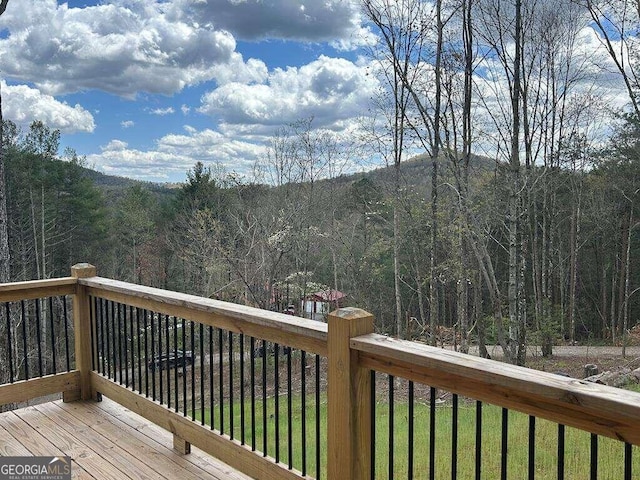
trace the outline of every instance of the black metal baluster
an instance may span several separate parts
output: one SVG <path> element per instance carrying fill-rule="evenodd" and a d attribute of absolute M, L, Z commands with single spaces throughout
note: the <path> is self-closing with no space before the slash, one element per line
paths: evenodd
<path fill-rule="evenodd" d="M 234 388 L 233 373 L 233 334 L 230 330 L 228 333 L 228 344 L 229 372 L 229 431 L 229 435 L 232 440 L 234 439 L 234 401 L 233 392 Z"/>
<path fill-rule="evenodd" d="M 195 357 L 194 359 L 195 351 L 195 325 L 193 321 L 190 321 L 190 341 L 191 361 L 190 359 L 191 367 L 191 418 L 194 422 L 196 418 L 196 406 L 195 383 Z M 184 359 L 183 364 L 186 364 L 188 359 Z"/>
<path fill-rule="evenodd" d="M 122 329 L 121 346 L 123 342 L 125 344 L 121 347 L 124 353 L 124 360 L 125 382 L 125 386 L 129 387 L 129 370 L 128 353 L 129 345 L 127 329 L 127 309 L 126 305 L 122 305 L 122 307 L 119 306 L 119 324 L 120 322 L 120 316 L 122 316 L 123 330 Z"/>
<path fill-rule="evenodd" d="M 186 381 L 187 383 L 186 368 L 186 360 L 182 364 L 182 374 L 183 380 L 182 384 L 183 388 L 183 416 L 187 417 L 187 386 Z M 181 328 L 182 332 L 181 334 L 181 338 L 183 349 L 183 351 L 186 351 L 186 321 L 183 317 L 181 320 Z M 177 384 L 177 377 L 176 382 Z"/>
<path fill-rule="evenodd" d="M 116 321 L 115 314 L 115 305 L 111 300 L 108 304 L 110 312 L 111 325 L 112 329 L 111 331 L 112 341 L 112 348 L 113 372 L 113 376 L 112 378 L 114 382 L 117 381 L 117 370 L 118 366 L 116 345 L 117 337 Z"/>
<path fill-rule="evenodd" d="M 250 403 L 250 407 L 251 411 L 250 415 L 251 429 L 251 445 L 252 451 L 256 451 L 256 416 L 255 393 L 255 338 L 251 336 L 250 341 L 250 361 L 251 381 L 250 390 L 251 388 Z"/>
<path fill-rule="evenodd" d="M 315 364 L 315 407 L 316 441 L 316 480 L 320 480 L 321 474 L 321 421 L 320 423 L 321 415 L 321 405 L 320 382 L 320 355 L 316 354 L 315 359 L 316 359 Z M 305 365 L 306 367 L 306 360 Z"/>
<path fill-rule="evenodd" d="M 482 401 L 476 401 L 476 427 L 475 446 L 476 450 L 475 455 L 475 480 L 481 480 L 482 450 Z"/>
<path fill-rule="evenodd" d="M 121 303 L 116 303 L 117 328 L 118 350 L 118 361 L 119 383 L 122 384 L 123 382 L 123 348 L 122 341 L 123 343 L 122 332 Z"/>
<path fill-rule="evenodd" d="M 158 354 L 157 369 L 159 372 L 158 378 L 159 378 L 159 394 L 160 403 L 163 404 L 164 397 L 163 394 L 163 370 L 162 354 L 163 356 L 162 331 L 162 315 L 158 313 Z M 168 344 L 168 338 L 167 341 Z"/>
<path fill-rule="evenodd" d="M 267 414 L 267 348 L 266 341 L 262 339 L 262 399 L 263 403 L 262 407 L 263 425 L 263 456 L 266 457 L 267 455 L 267 431 L 268 433 L 267 422 L 268 417 Z"/>
<path fill-rule="evenodd" d="M 559 423 L 558 428 L 558 435 L 557 458 L 557 480 L 564 480 L 565 451 L 565 426 Z"/>
<path fill-rule="evenodd" d="M 279 344 L 275 342 L 274 347 L 274 407 L 275 415 L 274 413 L 275 427 L 275 462 L 280 463 L 280 425 L 279 390 Z"/>
<path fill-rule="evenodd" d="M 9 364 L 10 383 L 14 383 L 13 358 L 12 344 L 11 329 L 11 324 L 10 303 L 6 301 L 5 306 L 6 321 L 7 341 L 7 348 Z"/>
<path fill-rule="evenodd" d="M 219 395 L 220 433 L 224 433 L 224 365 L 223 348 L 224 342 L 223 337 L 223 333 L 222 329 L 218 328 L 219 352 L 218 351 L 219 369 Z"/>
<path fill-rule="evenodd" d="M 210 426 L 212 431 L 214 428 L 214 384 L 213 380 L 214 376 L 214 348 L 213 331 L 213 327 L 209 325 L 208 330 L 209 336 L 209 378 L 210 412 Z"/>
<path fill-rule="evenodd" d="M 501 445 L 501 480 L 507 480 L 508 437 L 508 409 L 502 407 L 502 422 Z"/>
<path fill-rule="evenodd" d="M 395 408 L 394 398 L 395 394 L 394 390 L 395 386 L 395 379 L 393 375 L 388 375 L 388 407 L 389 411 L 388 436 L 388 479 L 394 479 L 394 443 L 395 439 L 394 434 L 395 421 L 394 414 Z"/>
<path fill-rule="evenodd" d="M 535 440 L 536 420 L 535 416 L 529 416 L 529 434 L 528 457 L 528 480 L 535 480 Z"/>
<path fill-rule="evenodd" d="M 204 426 L 205 424 L 205 399 L 204 376 L 204 325 L 201 323 L 199 323 L 199 343 L 200 365 L 200 403 L 201 425 Z"/>
<path fill-rule="evenodd" d="M 179 411 L 179 390 L 178 359 L 179 359 L 178 352 L 178 319 L 174 315 L 173 320 L 173 331 L 174 353 L 174 392 L 175 400 L 174 411 L 177 412 Z M 183 374 L 183 382 L 185 381 L 184 372 Z M 183 369 L 184 367 L 184 359 L 183 357 Z M 184 343 L 183 345 L 183 352 L 184 350 Z"/>
<path fill-rule="evenodd" d="M 414 385 L 413 381 L 409 381 L 408 386 L 408 458 L 407 477 L 409 480 L 413 479 L 414 463 Z"/>
<path fill-rule="evenodd" d="M 43 369 L 42 346 L 41 318 L 40 299 L 35 299 L 36 321 L 37 352 L 38 356 L 39 376 L 42 377 L 43 375 Z"/>
<path fill-rule="evenodd" d="M 140 310 L 137 306 L 136 307 L 136 320 L 137 342 L 137 356 L 138 386 L 138 390 L 141 395 L 143 393 L 142 378 L 142 374 L 141 365 L 142 365 L 141 346 L 142 345 L 141 338 Z"/>
<path fill-rule="evenodd" d="M 145 367 L 145 395 L 148 399 L 149 395 L 149 359 L 148 336 L 148 313 L 146 309 L 143 309 L 143 317 L 144 335 Z"/>
<path fill-rule="evenodd" d="M 287 358 L 287 448 L 288 467 L 291 471 L 293 467 L 293 439 L 292 416 L 293 415 L 292 408 L 292 372 L 291 353 L 291 349 L 289 346 L 286 352 Z"/>
<path fill-rule="evenodd" d="M 106 358 L 107 375 L 109 379 L 115 380 L 115 366 L 113 369 L 113 377 L 112 374 L 112 365 L 114 357 L 113 336 L 112 318 L 111 318 L 109 306 L 109 301 L 103 299 L 104 317 L 105 328 Z"/>
<path fill-rule="evenodd" d="M 240 422 L 241 440 L 240 438 L 241 445 L 244 445 L 246 440 L 245 433 L 245 384 L 244 380 L 245 360 L 244 355 L 245 339 L 244 334 L 240 334 L 239 346 L 240 364 L 239 363 L 240 373 Z"/>
<path fill-rule="evenodd" d="M 307 472 L 307 446 L 306 419 L 307 415 L 306 408 L 306 352 L 301 350 L 301 439 L 302 461 L 302 468 L 301 466 L 302 475 L 305 476 Z"/>
<path fill-rule="evenodd" d="M 27 318 L 25 308 L 25 304 L 24 300 L 21 300 L 21 319 L 22 323 L 23 343 L 23 348 L 25 380 L 29 380 L 28 354 L 27 329 Z"/>
<path fill-rule="evenodd" d="M 152 398 L 155 402 L 156 398 L 156 375 L 155 373 L 157 365 L 156 363 L 155 346 L 156 343 L 155 338 L 155 323 L 154 312 L 150 312 L 150 316 L 151 350 L 151 363 L 150 370 L 151 368 L 152 391 Z"/>
<path fill-rule="evenodd" d="M 71 372 L 70 359 L 69 338 L 68 325 L 67 302 L 67 298 L 64 296 L 61 297 L 63 307 L 64 323 L 65 346 L 66 364 L 66 370 Z M 104 357 L 103 355 L 102 364 L 102 372 L 104 375 Z"/>
<path fill-rule="evenodd" d="M 134 325 L 134 317 L 133 313 L 134 311 L 134 307 L 130 305 L 129 310 L 129 335 L 132 338 L 128 339 L 130 347 L 130 361 L 127 365 L 127 371 L 130 362 L 131 368 L 131 386 L 132 390 L 136 391 L 136 384 L 135 353 L 135 348 Z"/>
<path fill-rule="evenodd" d="M 452 427 L 451 466 L 451 476 L 452 480 L 456 480 L 457 476 L 458 438 L 458 407 L 459 399 L 457 394 L 452 394 Z"/>
<path fill-rule="evenodd" d="M 591 435 L 590 448 L 590 452 L 591 456 L 590 461 L 590 480 L 597 480 L 598 476 L 598 436 L 592 433 Z"/>
<path fill-rule="evenodd" d="M 53 304 L 53 297 L 48 297 L 49 316 L 50 330 L 51 341 L 52 355 L 52 370 L 48 373 L 57 374 L 57 365 L 56 344 L 55 340 L 56 340 L 54 319 Z M 92 350 L 94 343 L 94 334 L 92 326 L 90 332 L 91 340 L 91 344 Z M 95 370 L 95 362 L 93 352 L 92 353 L 92 370 Z M 90 306 L 94 303 L 90 301 Z"/>
<path fill-rule="evenodd" d="M 435 430 L 436 426 L 435 422 L 436 410 L 436 390 L 434 387 L 430 387 L 430 410 L 429 414 L 430 418 L 429 427 L 430 427 L 429 436 L 429 480 L 435 480 Z"/>
<path fill-rule="evenodd" d="M 171 374 L 172 370 L 170 361 L 169 360 L 171 357 L 171 346 L 170 323 L 170 319 L 169 315 L 164 315 L 165 339 L 166 340 L 165 361 L 164 370 L 166 370 L 167 407 L 171 409 Z M 176 354 L 176 348 L 178 347 L 174 344 L 174 355 Z M 178 359 L 174 356 L 173 358 L 175 363 Z M 175 400 L 177 404 L 177 397 Z M 177 377 L 176 380 L 177 383 Z"/>
<path fill-rule="evenodd" d="M 625 443 L 624 450 L 624 480 L 632 480 L 632 444 L 629 443 Z"/>

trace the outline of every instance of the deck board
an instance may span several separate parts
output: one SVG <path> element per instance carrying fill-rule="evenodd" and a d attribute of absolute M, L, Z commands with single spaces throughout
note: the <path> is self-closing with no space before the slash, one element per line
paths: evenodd
<path fill-rule="evenodd" d="M 197 480 L 245 480 L 249 478 L 194 447 L 191 454 L 181 455 L 172 448 L 173 438 L 170 433 L 158 427 L 114 402 L 105 398 L 102 402 L 80 402 L 64 403 L 60 401 L 52 402 L 0 414 L 0 455 L 67 455 L 71 457 L 73 478 L 86 479 L 102 479 Z"/>

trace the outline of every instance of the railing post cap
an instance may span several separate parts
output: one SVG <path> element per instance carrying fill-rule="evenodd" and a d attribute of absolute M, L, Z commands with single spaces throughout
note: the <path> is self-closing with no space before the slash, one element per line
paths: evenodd
<path fill-rule="evenodd" d="M 354 307 L 344 307 L 333 311 L 329 313 L 329 316 L 343 319 L 352 320 L 371 317 L 374 315 L 362 309 Z"/>
<path fill-rule="evenodd" d="M 96 276 L 97 272 L 96 267 L 88 263 L 79 263 L 71 266 L 71 273 L 73 277 L 78 278 L 86 278 Z"/>

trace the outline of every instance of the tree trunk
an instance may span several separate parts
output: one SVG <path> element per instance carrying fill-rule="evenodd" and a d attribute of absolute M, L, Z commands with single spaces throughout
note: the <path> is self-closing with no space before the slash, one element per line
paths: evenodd
<path fill-rule="evenodd" d="M 442 0 L 437 0 L 436 7 L 437 38 L 435 64 L 435 106 L 433 119 L 434 123 L 434 140 L 432 152 L 431 207 L 432 224 L 431 233 L 430 278 L 430 330 L 432 337 L 432 344 L 435 344 L 435 330 L 439 321 L 439 310 L 437 286 L 437 261 L 438 247 L 437 243 L 438 229 L 438 158 L 440 151 L 441 142 L 440 133 L 440 124 L 442 87 L 441 68 L 443 41 L 442 6 Z"/>
<path fill-rule="evenodd" d="M 8 237 L 8 223 L 7 196 L 5 174 L 5 150 L 3 140 L 3 133 L 2 100 L 0 91 L 0 283 L 6 283 L 10 281 L 10 253 Z M 0 6 L 0 16 L 4 11 L 8 0 L 4 0 Z"/>
<path fill-rule="evenodd" d="M 612 343 L 615 344 L 617 339 L 616 307 L 615 302 L 616 285 L 616 281 L 618 270 L 618 258 L 617 253 L 614 257 L 611 278 L 611 291 L 610 312 L 609 310 L 610 318 L 610 327 L 611 331 Z"/>
<path fill-rule="evenodd" d="M 511 94 L 511 110 L 512 116 L 511 147 L 509 171 L 509 208 L 507 220 L 509 243 L 509 264 L 508 287 L 509 321 L 509 335 L 508 348 L 505 352 L 505 358 L 511 363 L 519 363 L 520 330 L 525 327 L 521 324 L 520 299 L 521 258 L 520 237 L 521 180 L 520 175 L 520 134 L 521 66 L 522 36 L 522 7 L 521 0 L 516 0 L 515 21 L 515 49 L 513 69 L 513 82 Z"/>
<path fill-rule="evenodd" d="M 624 336 L 624 313 L 626 280 L 628 263 L 626 258 L 629 245 L 629 237 L 628 233 L 631 227 L 628 222 L 628 218 L 626 218 L 622 221 L 621 236 L 622 241 L 621 243 L 620 258 L 621 256 L 618 289 L 618 313 L 617 317 L 618 335 L 622 337 Z"/>
<path fill-rule="evenodd" d="M 600 284 L 600 302 L 601 330 L 602 328 L 601 336 L 605 339 L 608 330 L 607 325 L 607 287 L 606 289 L 607 281 L 607 274 L 606 261 L 604 257 L 602 263 L 601 275 Z M 603 256 L 603 258 L 606 254 L 603 251 Z"/>
<path fill-rule="evenodd" d="M 628 334 L 628 315 L 630 291 L 630 254 L 631 238 L 633 226 L 633 204 L 630 208 L 626 241 L 625 264 L 624 295 L 623 314 L 622 346 L 622 354 L 623 358 L 626 357 L 626 350 Z"/>
<path fill-rule="evenodd" d="M 580 205 L 578 199 L 578 204 L 574 207 L 571 218 L 570 245 L 570 259 L 569 274 L 570 272 L 568 317 L 569 323 L 569 338 L 571 343 L 575 342 L 576 326 L 576 302 L 577 280 L 577 256 L 580 215 Z"/>
<path fill-rule="evenodd" d="M 468 310 L 468 296 L 467 265 L 465 248 L 463 235 L 461 230 L 459 230 L 458 237 L 459 274 L 457 276 L 457 295 L 456 299 L 457 307 L 457 323 L 459 327 L 460 335 L 460 351 L 467 354 L 469 350 L 469 344 L 468 339 L 469 333 Z"/>

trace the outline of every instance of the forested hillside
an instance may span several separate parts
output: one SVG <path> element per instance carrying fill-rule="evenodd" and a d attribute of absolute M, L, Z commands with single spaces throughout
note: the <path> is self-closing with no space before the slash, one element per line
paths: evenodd
<path fill-rule="evenodd" d="M 276 310 L 320 289 L 331 288 L 347 293 L 350 304 L 374 312 L 380 331 L 403 336 L 427 336 L 430 311 L 438 311 L 436 325 L 460 328 L 460 316 L 465 314 L 471 339 L 496 340 L 496 312 L 506 316 L 506 299 L 494 297 L 493 288 L 505 293 L 508 276 L 508 231 L 504 219 L 508 198 L 505 179 L 507 165 L 473 156 L 469 166 L 468 218 L 461 222 L 454 156 L 442 155 L 439 159 L 440 178 L 435 292 L 439 308 L 432 310 L 429 303 L 432 163 L 419 158 L 403 163 L 400 169 L 385 168 L 355 175 L 332 175 L 330 161 L 317 136 L 310 155 L 302 156 L 302 134 L 292 129 L 272 147 L 278 162 L 265 160 L 265 172 L 277 180 L 267 185 L 243 181 L 198 163 L 190 170 L 181 188 L 170 190 L 157 185 L 107 178 L 92 171 L 70 150 L 58 156 L 59 133 L 36 121 L 28 132 L 18 134 L 11 122 L 5 122 L 7 185 L 12 279 L 16 281 L 68 275 L 70 265 L 84 260 L 97 265 L 100 275 Z M 628 121 L 608 147 L 580 158 L 580 166 L 570 152 L 553 166 L 526 169 L 527 192 L 523 209 L 523 275 L 528 343 L 553 342 L 571 338 L 619 340 L 624 327 L 634 326 L 640 307 L 640 295 L 633 296 L 640 281 L 637 218 L 634 202 L 640 189 L 640 138 L 637 124 Z M 400 270 L 400 299 L 395 298 L 394 261 Z M 394 204 L 397 212 L 399 243 L 394 250 Z M 397 318 L 396 300 L 400 303 L 401 318 Z"/>

